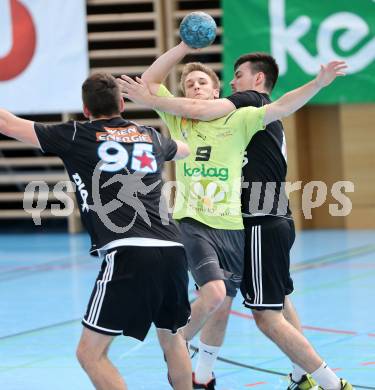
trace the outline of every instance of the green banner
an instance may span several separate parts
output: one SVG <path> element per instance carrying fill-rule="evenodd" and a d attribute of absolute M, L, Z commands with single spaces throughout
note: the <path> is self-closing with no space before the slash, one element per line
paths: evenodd
<path fill-rule="evenodd" d="M 263 51 L 272 54 L 276 59 L 280 69 L 279 80 L 272 95 L 274 99 L 310 80 L 318 73 L 320 66 L 334 59 L 344 59 L 349 67 L 347 76 L 340 78 L 317 95 L 311 102 L 319 104 L 354 103 L 375 102 L 375 0 L 338 0 L 316 1 L 286 0 L 222 0 L 224 36 L 224 69 L 225 95 L 230 94 L 229 83 L 233 76 L 233 65 L 237 56 L 254 51 Z"/>

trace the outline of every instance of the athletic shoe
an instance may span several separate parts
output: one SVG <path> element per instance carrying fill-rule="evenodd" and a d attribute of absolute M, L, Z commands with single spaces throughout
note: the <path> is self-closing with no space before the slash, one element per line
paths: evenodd
<path fill-rule="evenodd" d="M 296 382 L 293 380 L 291 374 L 289 374 L 290 382 L 289 386 L 288 386 L 287 390 L 301 390 L 318 389 L 317 384 L 313 378 L 308 374 L 303 375 L 300 381 Z"/>
<path fill-rule="evenodd" d="M 195 380 L 195 374 L 193 371 L 193 379 L 192 377 L 193 383 L 193 389 L 202 389 L 211 390 L 215 390 L 216 380 L 214 373 L 212 373 L 213 378 L 208 382 L 204 384 L 198 383 Z"/>
<path fill-rule="evenodd" d="M 354 390 L 354 387 L 347 381 L 343 379 L 340 379 L 341 387 L 340 389 L 343 390 Z M 321 387 L 318 388 L 321 390 L 323 390 L 323 388 Z"/>
<path fill-rule="evenodd" d="M 341 390 L 354 390 L 353 386 L 347 381 L 343 379 L 340 379 L 341 385 Z"/>

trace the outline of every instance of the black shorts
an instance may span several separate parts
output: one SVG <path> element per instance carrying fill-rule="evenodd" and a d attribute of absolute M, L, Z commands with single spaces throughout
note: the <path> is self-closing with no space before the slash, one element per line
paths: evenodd
<path fill-rule="evenodd" d="M 278 310 L 282 310 L 284 304 L 285 296 L 290 294 L 293 290 L 293 282 L 290 276 L 290 251 L 295 239 L 295 230 L 293 220 L 279 217 L 267 216 L 262 217 L 256 217 L 244 218 L 245 232 L 246 239 L 245 248 L 245 267 L 243 279 L 241 286 L 241 291 L 244 298 L 244 305 L 249 308 L 262 310 L 267 309 Z"/>
<path fill-rule="evenodd" d="M 200 287 L 211 281 L 220 280 L 224 281 L 226 289 L 226 296 L 235 297 L 241 283 L 244 263 L 244 230 L 229 230 L 212 228 L 193 219 L 189 218 L 183 218 L 179 224 L 190 270 L 197 285 Z"/>
<path fill-rule="evenodd" d="M 153 322 L 157 328 L 169 330 L 174 333 L 180 328 L 186 325 L 190 316 L 190 305 L 188 297 L 188 271 L 184 248 L 182 246 L 164 247 L 123 246 L 111 250 L 105 257 L 89 302 L 86 314 L 82 322 L 84 326 L 99 333 L 116 336 L 123 334 L 143 341 L 147 334 Z"/>

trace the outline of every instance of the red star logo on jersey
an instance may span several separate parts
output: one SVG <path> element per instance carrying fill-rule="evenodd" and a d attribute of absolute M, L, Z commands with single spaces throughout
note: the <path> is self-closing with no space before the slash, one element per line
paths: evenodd
<path fill-rule="evenodd" d="M 143 156 L 136 156 L 135 158 L 139 160 L 141 164 L 141 169 L 147 167 L 153 170 L 152 164 L 153 160 L 153 158 L 148 157 L 145 151 L 144 151 L 142 155 Z"/>

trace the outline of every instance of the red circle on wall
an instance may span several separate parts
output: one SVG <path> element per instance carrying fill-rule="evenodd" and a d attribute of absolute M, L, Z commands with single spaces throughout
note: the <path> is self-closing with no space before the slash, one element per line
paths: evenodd
<path fill-rule="evenodd" d="M 36 31 L 31 14 L 25 6 L 18 0 L 10 0 L 12 31 L 12 47 L 9 53 L 4 57 L 0 58 L 0 81 L 7 81 L 17 76 L 25 70 L 33 58 L 36 46 Z"/>

